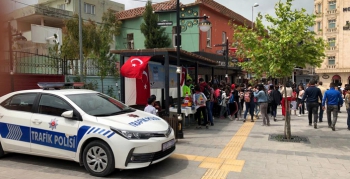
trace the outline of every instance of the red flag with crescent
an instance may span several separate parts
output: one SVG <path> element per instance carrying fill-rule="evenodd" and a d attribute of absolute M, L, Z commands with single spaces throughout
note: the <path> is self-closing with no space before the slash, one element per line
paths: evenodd
<path fill-rule="evenodd" d="M 150 97 L 150 86 L 149 75 L 148 64 L 145 69 L 141 72 L 141 79 L 136 79 L 136 104 L 139 105 L 147 105 L 148 98 Z"/>
<path fill-rule="evenodd" d="M 182 86 L 186 80 L 186 74 L 187 76 L 186 72 L 186 68 L 184 67 L 182 67 L 181 80 L 180 86 Z"/>
<path fill-rule="evenodd" d="M 142 79 L 144 70 L 145 70 L 148 65 L 148 61 L 150 60 L 151 56 L 131 56 L 124 64 L 121 68 L 120 71 L 121 75 L 125 77 L 131 78 Z"/>

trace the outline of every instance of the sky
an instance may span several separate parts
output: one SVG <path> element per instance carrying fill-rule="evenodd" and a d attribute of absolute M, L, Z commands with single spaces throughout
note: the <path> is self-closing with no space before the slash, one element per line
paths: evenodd
<path fill-rule="evenodd" d="M 258 2 L 259 6 L 254 8 L 254 20 L 258 13 L 274 15 L 274 5 L 280 0 L 214 0 L 217 2 L 224 5 L 228 8 L 232 10 L 250 20 L 252 19 L 252 8 L 253 4 Z M 294 0 L 293 7 L 298 9 L 305 8 L 310 15 L 313 11 L 314 5 L 314 0 Z M 111 0 L 113 1 L 125 4 L 125 8 L 126 10 L 134 8 L 139 7 L 145 6 L 146 0 Z M 23 5 L 19 3 L 11 2 L 11 8 L 12 10 L 23 7 Z M 22 2 L 26 4 L 33 4 L 37 3 L 37 0 L 16 0 L 14 1 Z M 195 0 L 180 0 L 180 3 L 187 4 L 195 2 Z M 152 0 L 154 3 L 167 1 L 165 0 Z M 5 0 L 10 1 L 12 0 Z M 281 0 L 284 1 L 286 0 Z"/>
<path fill-rule="evenodd" d="M 252 19 L 252 6 L 256 3 L 260 4 L 259 5 L 259 6 L 254 8 L 254 21 L 259 11 L 260 13 L 264 15 L 266 14 L 275 15 L 274 10 L 275 4 L 280 0 L 214 0 L 222 5 L 226 5 L 226 7 L 241 15 L 250 20 Z M 311 14 L 313 11 L 314 5 L 314 1 L 312 0 L 294 0 L 293 5 L 293 7 L 298 9 L 302 8 L 306 8 L 307 12 Z M 137 7 L 145 6 L 146 0 L 112 0 L 114 1 L 125 4 L 125 9 L 131 9 Z M 179 1 L 183 4 L 187 4 L 195 2 L 195 0 L 181 0 Z M 165 0 L 152 0 L 152 2 L 163 2 L 167 0 Z M 284 1 L 286 0 L 281 0 Z M 142 1 L 144 2 L 139 2 Z"/>

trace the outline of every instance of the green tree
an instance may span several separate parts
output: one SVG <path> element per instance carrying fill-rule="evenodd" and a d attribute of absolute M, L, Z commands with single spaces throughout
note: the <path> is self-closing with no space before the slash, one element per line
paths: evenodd
<path fill-rule="evenodd" d="M 166 29 L 161 27 L 157 25 L 158 20 L 158 16 L 154 13 L 153 12 L 152 2 L 150 0 L 146 3 L 145 10 L 145 11 L 143 15 L 144 22 L 140 25 L 141 32 L 144 34 L 145 38 L 144 44 L 146 48 L 147 49 L 158 48 L 162 48 L 167 47 L 171 44 L 171 40 L 165 32 Z"/>
<path fill-rule="evenodd" d="M 247 57 L 251 59 L 251 61 L 240 63 L 240 66 L 246 71 L 255 73 L 256 77 L 261 78 L 263 74 L 268 74 L 272 77 L 277 78 L 284 78 L 284 86 L 286 86 L 287 78 L 291 76 L 296 66 L 301 67 L 306 67 L 307 64 L 318 68 L 322 62 L 324 57 L 325 43 L 322 38 L 317 38 L 315 33 L 307 29 L 315 25 L 315 15 L 307 14 L 305 9 L 300 9 L 292 10 L 292 4 L 293 0 L 286 0 L 286 2 L 279 1 L 275 6 L 276 17 L 272 17 L 270 14 L 265 15 L 266 21 L 272 25 L 267 26 L 263 25 L 262 22 L 263 17 L 260 13 L 256 20 L 256 26 L 254 30 L 245 26 L 240 26 L 234 25 L 234 36 L 235 46 L 238 48 L 237 55 L 241 57 Z M 291 139 L 291 132 L 289 107 L 286 100 L 286 116 L 284 132 L 287 139 Z"/>
<path fill-rule="evenodd" d="M 103 86 L 103 81 L 106 76 L 113 76 L 118 77 L 119 73 L 116 69 L 116 64 L 117 60 L 110 52 L 111 45 L 114 37 L 120 34 L 121 22 L 117 18 L 114 10 L 108 9 L 103 15 L 101 24 L 90 20 L 82 24 L 82 35 L 84 62 L 88 59 L 92 59 L 95 66 L 97 67 L 100 78 L 102 85 L 102 92 L 104 91 Z M 79 38 L 79 22 L 78 15 L 74 15 L 72 18 L 65 21 L 65 26 L 63 30 L 64 35 L 62 44 L 59 56 L 68 59 L 79 59 Z M 74 69 L 73 74 L 77 74 L 78 69 Z M 57 46 L 52 48 L 57 53 Z M 72 68 L 73 64 L 73 60 L 71 60 L 70 65 Z M 86 66 L 85 68 L 85 75 L 86 73 Z M 78 68 L 77 64 L 75 67 Z"/>

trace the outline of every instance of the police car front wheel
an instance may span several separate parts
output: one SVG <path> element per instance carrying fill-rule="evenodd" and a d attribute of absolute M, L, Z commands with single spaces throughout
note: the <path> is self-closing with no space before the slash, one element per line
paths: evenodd
<path fill-rule="evenodd" d="M 2 158 L 5 154 L 2 147 L 1 142 L 0 144 L 0 158 Z"/>
<path fill-rule="evenodd" d="M 115 170 L 115 166 L 114 157 L 112 151 L 109 146 L 105 142 L 97 140 L 91 142 L 84 148 L 83 155 L 83 159 L 84 167 L 89 171 L 91 175 L 95 176 L 102 177 L 106 176 L 110 174 Z"/>

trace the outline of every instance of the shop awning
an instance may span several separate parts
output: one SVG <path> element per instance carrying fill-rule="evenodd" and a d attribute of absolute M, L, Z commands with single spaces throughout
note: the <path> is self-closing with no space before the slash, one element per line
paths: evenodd
<path fill-rule="evenodd" d="M 341 80 L 341 77 L 338 75 L 334 75 L 332 78 L 332 80 Z"/>

